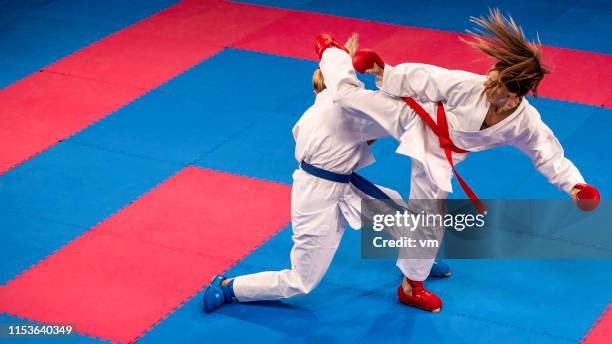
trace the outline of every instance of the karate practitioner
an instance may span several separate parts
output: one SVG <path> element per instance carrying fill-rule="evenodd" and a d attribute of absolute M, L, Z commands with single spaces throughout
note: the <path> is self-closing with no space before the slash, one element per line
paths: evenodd
<path fill-rule="evenodd" d="M 513 20 L 504 18 L 498 10 L 492 10 L 487 19 L 471 19 L 484 29 L 473 35 L 474 41 L 469 44 L 496 59 L 486 76 L 417 63 L 406 63 L 393 67 L 385 64 L 375 52 L 365 50 L 358 52 L 353 60 L 329 35 L 321 34 L 314 45 L 325 45 L 320 65 L 328 87 L 336 102 L 346 111 L 358 117 L 371 118 L 381 125 L 393 137 L 400 142 L 396 152 L 412 157 L 412 167 L 409 199 L 444 199 L 451 190 L 451 181 L 454 165 L 465 159 L 468 152 L 476 152 L 504 145 L 514 146 L 528 155 L 539 172 L 560 189 L 568 193 L 585 210 L 594 208 L 599 202 L 599 194 L 595 188 L 587 184 L 574 164 L 564 156 L 564 151 L 554 134 L 542 121 L 539 113 L 524 97 L 529 93 L 536 94 L 538 85 L 548 70 L 540 63 L 540 50 L 535 44 L 529 43 Z M 400 301 L 412 306 L 432 309 L 441 307 L 440 298 L 429 292 L 430 300 L 416 300 L 411 296 L 424 290 L 423 284 L 433 263 L 433 259 L 398 259 L 397 265 L 406 277 L 398 290 Z M 381 77 L 381 91 L 366 91 L 355 75 L 353 63 L 361 70 L 366 70 Z M 480 210 L 484 210 L 483 205 L 465 182 L 455 173 L 466 194 L 472 199 Z M 444 231 L 436 231 L 441 241 Z"/>
<path fill-rule="evenodd" d="M 313 84 L 316 95 L 315 103 L 302 116 L 292 130 L 296 142 L 295 157 L 300 166 L 293 174 L 291 205 L 292 228 L 294 244 L 290 255 L 291 269 L 262 272 L 229 279 L 218 275 L 206 289 L 203 302 L 205 312 L 210 312 L 224 304 L 232 302 L 234 298 L 240 302 L 281 299 L 309 293 L 316 287 L 326 272 L 335 254 L 347 224 L 356 229 L 361 227 L 360 211 L 362 198 L 389 198 L 397 201 L 402 197 L 395 191 L 375 186 L 352 172 L 370 164 L 374 161 L 368 142 L 389 134 L 373 120 L 349 115 L 336 105 L 325 85 L 322 74 L 318 68 L 313 75 Z M 354 38 L 347 44 L 353 51 L 356 47 L 351 42 L 357 42 Z M 342 47 L 348 56 L 348 50 Z"/>

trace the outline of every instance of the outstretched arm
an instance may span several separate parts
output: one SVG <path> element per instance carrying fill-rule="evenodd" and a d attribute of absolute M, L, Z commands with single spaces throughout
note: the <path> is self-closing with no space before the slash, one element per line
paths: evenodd
<path fill-rule="evenodd" d="M 451 105 L 456 104 L 467 95 L 473 93 L 475 86 L 479 86 L 484 81 L 483 76 L 460 70 L 450 70 L 440 67 L 426 64 L 416 63 L 405 63 L 393 67 L 388 65 L 384 66 L 382 78 L 382 90 L 390 95 L 400 97 L 412 97 L 424 102 L 435 102 L 442 101 Z"/>
<path fill-rule="evenodd" d="M 362 82 L 356 77 L 351 57 L 348 53 L 336 48 L 329 48 L 323 52 L 320 66 L 327 88 L 338 105 L 351 114 L 368 118 L 375 121 L 387 131 L 390 135 L 399 140 L 404 130 L 405 123 L 413 119 L 415 115 L 405 104 L 401 99 L 392 98 L 380 92 L 366 90 Z"/>
<path fill-rule="evenodd" d="M 575 200 L 579 190 L 575 188 L 576 185 L 585 182 L 583 177 L 577 168 L 570 160 L 565 157 L 563 148 L 551 129 L 542 122 L 538 117 L 534 124 L 531 124 L 529 129 L 522 136 L 515 146 L 527 154 L 531 159 L 534 165 L 539 172 L 546 177 L 551 184 L 568 193 Z"/>

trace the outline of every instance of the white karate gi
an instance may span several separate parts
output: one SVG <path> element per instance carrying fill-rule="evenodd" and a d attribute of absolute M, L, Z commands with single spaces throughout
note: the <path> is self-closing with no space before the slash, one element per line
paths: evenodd
<path fill-rule="evenodd" d="M 291 207 L 293 238 L 294 244 L 290 255 L 291 269 L 263 272 L 236 277 L 233 284 L 235 296 L 241 302 L 261 300 L 274 300 L 308 293 L 316 287 L 328 269 L 341 239 L 347 222 L 355 229 L 361 228 L 360 210 L 362 198 L 367 196 L 351 184 L 334 182 L 313 176 L 298 168 L 293 174 Z M 296 142 L 295 157 L 298 163 L 304 161 L 314 166 L 340 174 L 348 174 L 373 162 L 374 158 L 366 141 L 379 138 L 387 135 L 386 131 L 370 118 L 361 118 L 346 114 L 343 110 L 334 103 L 328 90 L 324 90 L 317 95 L 315 102 L 302 116 L 292 130 Z M 398 193 L 390 189 L 382 188 L 393 199 L 400 197 Z"/>
<path fill-rule="evenodd" d="M 484 130 L 480 130 L 488 109 L 487 101 L 482 94 L 486 77 L 464 71 L 452 70 L 425 64 L 407 63 L 396 66 L 385 66 L 382 82 L 382 92 L 365 90 L 362 83 L 356 78 L 350 56 L 339 49 L 332 48 L 325 50 L 320 64 L 327 86 L 338 104 L 353 115 L 371 118 L 377 122 L 400 142 L 396 152 L 412 157 L 410 200 L 421 199 L 446 198 L 448 192 L 452 192 L 451 180 L 452 170 L 439 144 L 438 138 L 419 116 L 398 97 L 413 97 L 436 121 L 436 103 L 441 101 L 445 107 L 450 137 L 456 146 L 472 153 L 499 146 L 508 145 L 516 147 L 528 155 L 538 171 L 561 190 L 568 192 L 578 183 L 584 183 L 583 177 L 571 161 L 564 157 L 563 149 L 551 130 L 543 123 L 537 110 L 524 97 L 515 111 L 502 121 Z M 434 260 L 409 260 L 399 259 L 397 266 L 412 280 L 424 280 L 428 275 Z M 458 163 L 466 158 L 467 154 L 453 153 L 453 162 Z"/>

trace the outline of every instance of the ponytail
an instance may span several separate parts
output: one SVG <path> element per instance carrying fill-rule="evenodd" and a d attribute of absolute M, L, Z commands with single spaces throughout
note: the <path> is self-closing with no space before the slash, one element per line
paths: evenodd
<path fill-rule="evenodd" d="M 312 79 L 313 85 L 314 90 L 317 94 L 322 91 L 326 88 L 324 81 L 323 75 L 319 67 L 314 71 Z"/>
<path fill-rule="evenodd" d="M 463 40 L 468 44 L 494 58 L 496 62 L 492 69 L 499 72 L 499 78 L 486 86 L 485 92 L 504 86 L 511 92 L 523 96 L 530 92 L 536 97 L 539 84 L 546 74 L 550 73 L 549 69 L 542 64 L 540 45 L 527 40 L 522 30 L 510 16 L 504 18 L 499 9 L 491 9 L 486 19 L 482 17 L 478 18 L 471 17 L 470 21 L 479 26 L 474 32 L 469 31 L 471 40 Z"/>

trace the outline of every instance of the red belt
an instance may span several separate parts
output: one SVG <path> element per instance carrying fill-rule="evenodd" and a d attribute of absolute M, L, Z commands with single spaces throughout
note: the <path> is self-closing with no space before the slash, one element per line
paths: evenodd
<path fill-rule="evenodd" d="M 452 141 L 450 137 L 447 120 L 443 104 L 438 101 L 437 108 L 437 124 L 433 119 L 415 100 L 409 97 L 404 97 L 403 99 L 409 107 L 410 107 L 423 119 L 426 124 L 434 133 L 438 137 L 441 149 L 443 148 L 448 161 L 458 181 L 465 193 L 473 203 L 479 213 L 483 213 L 487 210 L 484 204 L 468 185 L 456 170 L 452 157 L 452 153 L 466 153 L 469 152 L 457 147 Z"/>

